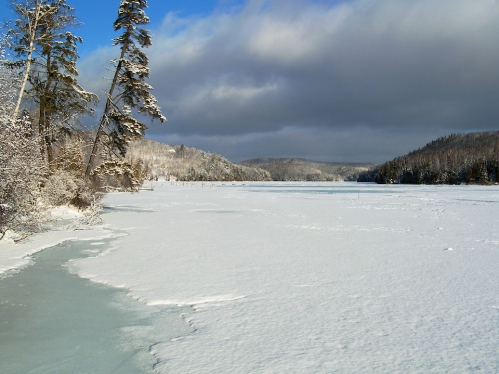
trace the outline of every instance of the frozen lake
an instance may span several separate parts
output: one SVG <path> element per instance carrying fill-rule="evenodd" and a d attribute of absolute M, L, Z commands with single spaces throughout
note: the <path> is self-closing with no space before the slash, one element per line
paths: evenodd
<path fill-rule="evenodd" d="M 179 308 L 150 308 L 131 299 L 121 290 L 90 282 L 68 272 L 68 260 L 94 255 L 110 244 L 109 240 L 68 242 L 42 251 L 33 256 L 34 263 L 18 272 L 12 272 L 0 279 L 0 373 L 20 373 L 120 373 L 128 374 L 153 373 L 154 358 L 149 354 L 149 347 L 155 343 L 158 336 L 156 332 L 169 330 L 172 338 L 190 331 L 179 316 Z"/>
<path fill-rule="evenodd" d="M 499 190 L 498 186 L 384 186 L 350 183 L 294 183 L 199 184 L 176 185 L 157 183 L 154 190 L 132 195 L 119 193 L 107 195 L 103 217 L 107 230 L 123 230 L 128 235 L 116 238 L 98 256 L 73 260 L 66 266 L 84 278 L 127 290 L 131 304 L 143 305 L 149 322 L 132 324 L 134 329 L 119 329 L 118 340 L 133 341 L 139 335 L 155 342 L 150 347 L 156 373 L 327 373 L 360 372 L 383 373 L 499 372 L 499 236 L 497 228 Z M 152 311 L 170 310 L 182 315 L 185 330 L 180 334 L 174 324 L 156 323 Z"/>

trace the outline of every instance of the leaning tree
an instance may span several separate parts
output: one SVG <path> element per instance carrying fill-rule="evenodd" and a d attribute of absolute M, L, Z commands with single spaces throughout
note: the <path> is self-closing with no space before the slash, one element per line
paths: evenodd
<path fill-rule="evenodd" d="M 144 11 L 147 6 L 147 0 L 122 0 L 119 6 L 118 17 L 114 23 L 114 31 L 122 31 L 121 35 L 113 40 L 115 45 L 120 47 L 120 57 L 112 62 L 115 67 L 114 72 L 103 113 L 99 123 L 92 150 L 86 169 L 86 177 L 90 177 L 92 173 L 99 175 L 116 175 L 132 177 L 132 167 L 124 160 L 130 140 L 143 136 L 146 128 L 145 124 L 134 117 L 134 113 L 141 113 L 149 116 L 153 119 L 159 119 L 162 123 L 167 120 L 162 114 L 155 97 L 150 92 L 154 89 L 145 81 L 149 76 L 148 58 L 142 49 L 151 45 L 151 38 L 148 31 L 140 26 L 150 23 Z M 102 150 L 101 155 L 102 159 L 100 165 L 94 169 L 98 148 Z"/>

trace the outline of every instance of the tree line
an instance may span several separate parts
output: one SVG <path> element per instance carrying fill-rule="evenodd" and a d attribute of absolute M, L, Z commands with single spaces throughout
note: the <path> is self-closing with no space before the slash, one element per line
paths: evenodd
<path fill-rule="evenodd" d="M 259 158 L 247 160 L 237 164 L 249 167 L 257 167 L 265 170 L 269 172 L 273 181 L 313 181 L 317 182 L 322 181 L 355 181 L 359 173 L 368 169 L 372 164 L 343 163 L 319 162 L 302 159 L 290 158 Z"/>
<path fill-rule="evenodd" d="M 436 139 L 423 147 L 408 154 L 394 159 L 360 174 L 357 181 L 362 182 L 375 182 L 381 184 L 390 184 L 394 183 L 407 184 L 494 184 L 499 182 L 499 132 L 480 132 L 482 133 L 454 134 Z"/>
<path fill-rule="evenodd" d="M 112 25 L 118 34 L 112 45 L 119 47 L 119 56 L 110 62 L 113 75 L 96 131 L 88 131 L 82 124 L 83 117 L 95 113 L 95 107 L 99 100 L 98 95 L 85 90 L 78 81 L 78 46 L 84 41 L 71 32 L 79 23 L 75 15 L 75 9 L 62 0 L 11 0 L 10 5 L 17 18 L 4 26 L 4 34 L 0 38 L 0 177 L 0 240 L 9 229 L 19 232 L 22 236 L 40 228 L 49 218 L 45 213 L 47 205 L 72 204 L 82 208 L 90 206 L 104 188 L 136 190 L 142 182 L 137 174 L 137 167 L 126 158 L 129 142 L 143 136 L 147 126 L 136 115 L 142 114 L 165 123 L 156 99 L 151 93 L 153 88 L 146 81 L 149 77 L 148 57 L 143 50 L 152 44 L 149 31 L 143 27 L 150 22 L 145 12 L 147 0 L 121 0 L 118 5 L 118 16 Z"/>

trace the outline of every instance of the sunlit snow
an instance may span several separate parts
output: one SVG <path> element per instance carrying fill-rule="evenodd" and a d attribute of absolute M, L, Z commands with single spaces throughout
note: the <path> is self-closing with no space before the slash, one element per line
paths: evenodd
<path fill-rule="evenodd" d="M 499 190 L 498 186 L 383 186 L 367 184 L 341 183 L 190 184 L 178 185 L 165 182 L 155 184 L 154 191 L 143 191 L 138 194 L 114 193 L 106 197 L 103 217 L 107 230 L 118 230 L 127 234 L 114 240 L 111 247 L 96 257 L 76 260 L 70 264 L 82 276 L 97 282 L 128 289 L 131 297 L 154 308 L 182 306 L 183 317 L 191 333 L 171 339 L 167 332 L 149 349 L 157 362 L 155 369 L 162 373 L 362 373 L 499 372 L 499 236 L 497 228 Z"/>
<path fill-rule="evenodd" d="M 150 192 L 144 191 L 137 195 L 111 194 L 104 202 L 117 210 L 103 217 L 108 224 L 130 233 L 115 242 L 115 248 L 103 255 L 78 261 L 80 275 L 101 282 L 128 288 L 132 297 L 149 305 L 190 305 L 192 311 L 184 317 L 192 327 L 192 334 L 156 344 L 151 350 L 159 362 L 155 369 L 167 373 L 227 373 L 436 372 L 499 371 L 499 236 L 497 228 L 498 187 L 450 186 L 384 186 L 349 184 L 288 184 L 206 185 L 173 186 L 165 181 Z"/>

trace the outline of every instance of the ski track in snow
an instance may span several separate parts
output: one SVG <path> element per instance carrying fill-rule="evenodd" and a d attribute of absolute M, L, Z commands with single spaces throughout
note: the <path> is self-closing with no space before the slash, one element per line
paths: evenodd
<path fill-rule="evenodd" d="M 154 369 L 161 373 L 386 373 L 499 372 L 499 237 L 497 226 L 498 186 L 379 186 L 347 183 L 275 184 L 253 184 L 209 188 L 173 186 L 166 182 L 157 184 L 154 191 L 143 191 L 139 194 L 113 193 L 104 198 L 108 214 L 103 215 L 107 228 L 126 229 L 128 235 L 113 240 L 113 248 L 93 258 L 79 259 L 72 262 L 81 276 L 95 281 L 129 289 L 130 296 L 148 305 L 191 306 L 190 311 L 182 316 L 191 327 L 191 333 L 171 340 L 159 341 L 149 349 L 158 361 Z M 313 184 L 314 190 L 348 188 L 356 193 L 319 194 L 305 192 Z M 280 192 L 276 186 L 296 188 L 291 192 Z M 381 193 L 363 193 L 364 188 Z"/>

